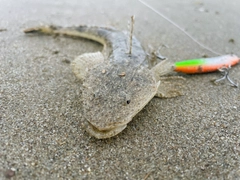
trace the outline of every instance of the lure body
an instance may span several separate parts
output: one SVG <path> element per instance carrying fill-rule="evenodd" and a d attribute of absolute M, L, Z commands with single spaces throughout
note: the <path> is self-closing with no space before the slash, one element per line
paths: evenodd
<path fill-rule="evenodd" d="M 232 55 L 225 55 L 216 57 L 208 58 L 195 59 L 177 62 L 176 62 L 174 67 L 174 71 L 179 72 L 185 73 L 187 74 L 204 73 L 216 71 L 224 67 L 228 67 L 227 68 L 235 65 L 240 62 L 240 60 L 236 55 L 230 54 Z"/>

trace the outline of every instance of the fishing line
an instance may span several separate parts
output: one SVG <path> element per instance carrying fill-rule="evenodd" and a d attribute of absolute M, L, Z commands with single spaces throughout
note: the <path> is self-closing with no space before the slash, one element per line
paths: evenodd
<path fill-rule="evenodd" d="M 173 21 L 161 13 L 151 6 L 145 2 L 141 0 L 137 0 L 147 7 L 153 11 L 164 19 L 170 23 L 174 26 L 181 31 L 193 41 L 203 48 L 217 55 L 222 55 L 222 54 L 215 51 L 201 43 L 192 36 L 186 31 Z"/>

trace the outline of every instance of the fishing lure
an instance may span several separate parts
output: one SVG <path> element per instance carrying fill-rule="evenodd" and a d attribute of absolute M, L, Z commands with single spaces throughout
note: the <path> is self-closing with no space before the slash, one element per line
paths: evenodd
<path fill-rule="evenodd" d="M 234 87 L 238 87 L 238 84 L 234 83 L 229 77 L 229 69 L 233 66 L 239 63 L 240 62 L 240 58 L 233 54 L 229 55 L 225 55 L 216 57 L 208 58 L 194 59 L 177 62 L 174 64 L 173 69 L 174 71 L 189 74 L 205 73 L 209 72 L 213 72 L 218 70 L 223 73 L 223 77 L 214 81 L 216 83 L 225 79 L 227 79 Z"/>
<path fill-rule="evenodd" d="M 223 68 L 229 68 L 235 65 L 240 62 L 240 58 L 239 58 L 235 55 L 231 54 L 229 55 L 225 55 L 216 57 L 208 58 L 194 59 L 181 61 L 175 63 L 174 71 L 189 74 L 203 73 L 212 72 L 216 71 Z"/>

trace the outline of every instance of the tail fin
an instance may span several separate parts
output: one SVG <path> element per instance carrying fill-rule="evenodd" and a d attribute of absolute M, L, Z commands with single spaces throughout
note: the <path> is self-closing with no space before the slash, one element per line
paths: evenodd
<path fill-rule="evenodd" d="M 47 34 L 51 34 L 49 35 L 54 34 L 55 34 L 57 33 L 53 32 L 59 28 L 56 26 L 37 26 L 39 27 L 29 28 L 24 30 L 24 33 L 36 33 Z"/>

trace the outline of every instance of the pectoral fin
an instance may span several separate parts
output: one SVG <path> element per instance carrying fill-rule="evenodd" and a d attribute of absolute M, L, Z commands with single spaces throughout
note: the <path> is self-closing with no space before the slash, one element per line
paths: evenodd
<path fill-rule="evenodd" d="M 86 53 L 79 56 L 75 58 L 75 59 L 71 64 L 72 69 L 74 73 L 80 80 L 84 80 L 85 77 L 88 70 L 95 65 L 103 62 L 104 60 L 103 54 L 101 52 L 97 52 L 95 53 Z"/>
<path fill-rule="evenodd" d="M 164 98 L 171 98 L 184 95 L 185 87 L 187 86 L 184 86 L 185 80 L 185 78 L 178 76 L 171 76 L 167 77 L 163 77 L 159 78 L 161 79 L 160 87 L 159 85 L 158 90 L 155 96 L 157 97 Z"/>

